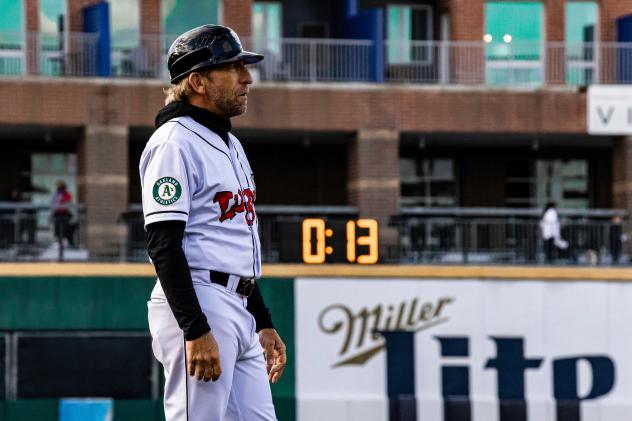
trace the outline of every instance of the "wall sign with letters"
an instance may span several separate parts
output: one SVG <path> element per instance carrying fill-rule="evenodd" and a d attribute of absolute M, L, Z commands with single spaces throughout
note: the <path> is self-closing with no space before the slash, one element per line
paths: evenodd
<path fill-rule="evenodd" d="M 450 279 L 358 279 L 306 278 L 295 281 L 296 383 L 298 421 L 344 420 L 386 421 L 629 421 L 632 413 L 632 284 L 617 282 L 495 280 L 491 281 Z"/>
<path fill-rule="evenodd" d="M 627 135 L 632 134 L 632 86 L 613 85 L 609 86 L 597 85 L 591 85 L 588 89 L 587 112 L 589 134 L 598 135 Z"/>

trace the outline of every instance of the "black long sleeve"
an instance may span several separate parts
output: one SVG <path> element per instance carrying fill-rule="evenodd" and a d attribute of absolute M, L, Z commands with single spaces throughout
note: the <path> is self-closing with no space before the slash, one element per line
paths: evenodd
<path fill-rule="evenodd" d="M 255 286 L 251 294 L 248 298 L 247 309 L 253 316 L 256 322 L 256 331 L 258 332 L 263 329 L 268 328 L 274 328 L 271 315 L 263 300 L 263 297 L 256 282 Z"/>
<path fill-rule="evenodd" d="M 147 226 L 148 238 L 148 251 L 165 294 L 168 303 L 176 319 L 179 326 L 183 331 L 186 340 L 194 340 L 210 330 L 206 317 L 202 311 L 193 286 L 191 275 L 187 260 L 182 247 L 182 241 L 186 224 L 182 221 L 165 221 L 154 223 Z"/>

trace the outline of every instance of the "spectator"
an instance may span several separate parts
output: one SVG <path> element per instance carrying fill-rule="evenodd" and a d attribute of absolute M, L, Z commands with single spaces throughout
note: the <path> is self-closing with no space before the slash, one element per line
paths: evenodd
<path fill-rule="evenodd" d="M 544 209 L 542 217 L 540 221 L 540 225 L 546 260 L 547 263 L 553 263 L 558 249 L 564 250 L 568 248 L 568 242 L 567 242 L 561 238 L 559 216 L 554 202 L 548 202 Z"/>
<path fill-rule="evenodd" d="M 56 188 L 57 188 L 52 200 L 54 232 L 55 238 L 62 246 L 65 239 L 70 247 L 74 247 L 73 233 L 74 229 L 71 223 L 72 215 L 69 208 L 73 200 L 71 193 L 67 189 L 66 183 L 60 179 L 56 184 Z"/>

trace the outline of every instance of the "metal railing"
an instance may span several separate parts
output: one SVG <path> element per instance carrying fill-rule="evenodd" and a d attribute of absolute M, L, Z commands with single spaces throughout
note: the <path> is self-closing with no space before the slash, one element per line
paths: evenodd
<path fill-rule="evenodd" d="M 0 75 L 11 76 L 30 75 L 53 76 L 96 76 L 97 64 L 97 46 L 98 34 L 76 33 L 54 34 L 29 32 L 25 34 L 18 34 L 10 32 L 0 32 Z"/>
<path fill-rule="evenodd" d="M 143 35 L 138 45 L 131 47 L 119 47 L 113 46 L 111 50 L 111 75 L 114 77 L 133 77 L 168 79 L 167 64 L 167 53 L 171 44 L 178 35 Z"/>
<path fill-rule="evenodd" d="M 264 54 L 265 59 L 254 67 L 257 71 L 259 80 L 266 81 L 352 82 L 365 82 L 371 80 L 371 58 L 373 46 L 373 42 L 369 40 L 335 39 L 281 38 L 283 39 L 254 40 L 243 39 L 245 47 Z"/>
<path fill-rule="evenodd" d="M 539 220 L 542 212 L 536 209 L 431 208 L 427 209 L 409 209 L 393 220 L 391 226 L 397 230 L 397 243 L 391 246 L 385 260 L 400 263 L 479 263 L 534 264 L 552 263 L 565 264 L 621 264 L 629 262 L 628 222 L 625 212 L 618 210 L 560 210 L 561 239 L 568 244 L 566 248 L 556 246 L 548 248 L 542 237 Z"/>
<path fill-rule="evenodd" d="M 0 261 L 81 261 L 90 259 L 86 243 L 87 234 L 85 221 L 86 217 L 85 211 L 81 205 L 69 206 L 69 213 L 65 215 L 54 215 L 51 207 L 9 202 L 0 202 Z"/>
<path fill-rule="evenodd" d="M 561 238 L 569 244 L 566 248 L 547 248 L 542 238 L 539 223 L 541 211 L 536 209 L 444 208 L 410 208 L 402 210 L 401 214 L 381 226 L 380 263 L 428 263 L 569 264 L 624 264 L 630 262 L 629 225 L 626 213 L 620 210 L 560 210 Z M 86 209 L 79 205 L 72 208 L 70 217 L 64 219 L 54 218 L 50 207 L 0 201 L 0 261 L 119 261 L 148 262 L 143 214 L 140 205 L 131 205 L 128 211 L 118 216 L 118 234 L 113 237 L 88 236 Z M 317 207 L 285 206 L 257 206 L 262 258 L 265 263 L 302 262 L 302 223 L 305 218 L 324 218 L 328 228 L 339 234 L 346 232 L 346 222 L 357 217 L 357 208 L 344 206 Z M 330 240 L 338 251 L 346 249 L 344 236 L 338 235 Z"/>
<path fill-rule="evenodd" d="M 266 59 L 253 67 L 256 79 L 263 81 L 342 82 L 368 82 L 373 80 L 383 71 L 385 80 L 392 82 L 457 85 L 518 86 L 611 84 L 632 83 L 632 43 L 595 42 L 591 43 L 576 43 L 554 42 L 540 43 L 465 41 L 384 41 L 384 67 L 375 69 L 375 44 L 369 40 L 285 38 L 273 39 L 255 39 L 243 38 L 244 47 L 263 53 Z M 99 35 L 90 33 L 68 33 L 60 34 L 0 32 L 0 76 L 36 75 L 51 76 L 96 76 L 103 73 L 115 77 L 134 77 L 167 79 L 166 54 L 175 35 L 141 35 L 137 45 L 123 48 L 114 46 L 110 52 L 110 69 L 104 69 L 100 60 Z"/>
<path fill-rule="evenodd" d="M 494 86 L 514 86 L 565 85 L 586 85 L 594 83 L 609 84 L 628 83 L 632 82 L 632 43 L 595 42 L 591 43 L 567 43 L 563 42 L 529 43 L 512 42 L 508 43 L 493 43 L 461 41 L 387 41 L 385 47 L 386 66 L 385 75 L 386 80 L 399 82 L 453 84 L 482 84 Z"/>

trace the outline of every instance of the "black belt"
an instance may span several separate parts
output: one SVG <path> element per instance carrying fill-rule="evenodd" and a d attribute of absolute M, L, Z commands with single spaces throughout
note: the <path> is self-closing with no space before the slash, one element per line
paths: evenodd
<path fill-rule="evenodd" d="M 246 278 L 241 278 L 238 283 L 237 287 L 235 288 L 235 292 L 242 295 L 246 297 L 250 296 L 254 288 L 254 280 Z M 230 275 L 226 273 L 210 270 L 210 279 L 211 283 L 214 283 L 227 288 Z"/>

